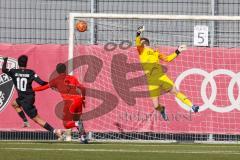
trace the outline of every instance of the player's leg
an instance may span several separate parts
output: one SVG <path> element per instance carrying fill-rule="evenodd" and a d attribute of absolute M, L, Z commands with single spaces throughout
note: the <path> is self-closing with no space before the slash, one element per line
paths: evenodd
<path fill-rule="evenodd" d="M 65 138 L 66 136 L 66 141 L 71 141 L 71 134 L 72 128 L 76 127 L 78 129 L 79 133 L 79 138 L 82 142 L 87 143 L 87 139 L 85 138 L 86 136 L 86 132 L 85 132 L 83 124 L 81 120 L 77 120 L 79 121 L 63 121 L 63 124 L 66 129 L 67 129 L 65 133 L 64 134 Z"/>
<path fill-rule="evenodd" d="M 195 105 L 194 106 L 190 99 L 188 98 L 181 92 L 177 90 L 175 86 L 171 89 L 171 93 L 172 93 L 180 100 L 185 104 L 193 109 L 194 112 L 198 112 L 199 108 L 199 106 Z"/>
<path fill-rule="evenodd" d="M 63 138 L 67 141 L 71 141 L 72 139 L 71 132 L 72 134 L 72 128 L 76 127 L 78 124 L 77 122 L 73 121 L 63 121 L 63 126 L 65 127 L 66 131 L 64 133 L 64 137 L 66 138 Z"/>
<path fill-rule="evenodd" d="M 39 116 L 37 110 L 35 106 L 34 107 L 35 97 L 33 96 L 29 95 L 25 97 L 21 104 L 22 107 L 24 111 L 34 122 L 38 124 L 42 127 L 51 132 L 55 133 L 58 138 L 61 138 L 62 136 L 61 130 L 57 129 L 55 129 L 49 124 Z"/>
<path fill-rule="evenodd" d="M 60 138 L 62 137 L 62 133 L 61 130 L 57 129 L 55 129 L 48 123 L 39 116 L 36 111 L 31 111 L 33 112 L 29 112 L 29 115 L 32 117 L 30 117 L 34 122 L 38 124 L 42 127 L 49 131 L 50 132 L 54 132 L 52 133 L 56 134 L 57 137 Z"/>
<path fill-rule="evenodd" d="M 164 106 L 160 104 L 159 100 L 159 96 L 161 95 L 160 91 L 159 80 L 154 77 L 150 78 L 148 78 L 148 85 L 149 93 L 153 103 L 154 108 L 161 113 L 162 117 L 164 120 L 168 120 L 167 114 L 166 113 L 165 108 Z"/>
<path fill-rule="evenodd" d="M 79 132 L 80 141 L 83 143 L 88 143 L 88 141 L 86 137 L 86 133 L 84 127 L 83 122 L 80 117 L 82 113 L 83 100 L 81 96 L 75 96 L 73 97 L 72 98 L 72 103 L 70 107 L 69 106 L 69 111 L 73 116 L 73 121 L 76 123 L 74 123 Z"/>
<path fill-rule="evenodd" d="M 170 93 L 171 92 L 173 94 L 180 100 L 185 104 L 190 107 L 194 106 L 193 105 L 191 101 L 181 92 L 177 90 L 175 86 L 171 89 Z"/>
<path fill-rule="evenodd" d="M 76 127 L 79 131 L 79 123 L 80 115 L 82 111 L 82 102 L 79 100 L 78 100 L 80 96 L 69 96 L 69 97 L 64 99 L 64 104 L 65 102 L 63 109 L 63 126 L 67 129 L 65 133 L 64 132 L 64 137 L 66 137 L 66 141 L 71 141 L 71 129 Z"/>
<path fill-rule="evenodd" d="M 88 142 L 87 134 L 86 134 L 83 122 L 80 118 L 80 120 L 78 122 L 79 138 L 82 143 L 83 143 L 87 144 Z"/>
<path fill-rule="evenodd" d="M 17 102 L 17 100 L 15 101 L 13 101 L 12 106 L 21 118 L 23 121 L 24 122 L 23 127 L 30 127 L 30 125 L 25 115 L 25 114 L 20 106 Z"/>
<path fill-rule="evenodd" d="M 73 127 L 78 127 L 79 114 L 77 114 L 76 109 L 80 105 L 78 101 L 75 101 L 75 99 L 71 97 L 72 98 L 64 99 L 65 104 L 63 110 L 63 124 L 66 129 L 75 128 Z"/>
<path fill-rule="evenodd" d="M 161 105 L 159 101 L 159 98 L 157 97 L 153 98 L 152 99 L 152 100 L 155 110 L 159 111 L 161 114 L 162 118 L 166 121 L 168 120 L 168 117 L 166 113 L 165 106 Z"/>
<path fill-rule="evenodd" d="M 66 129 L 71 129 L 75 127 L 78 127 L 79 123 L 78 125 L 78 121 L 63 121 L 63 124 Z"/>
<path fill-rule="evenodd" d="M 163 75 L 160 79 L 161 83 L 162 83 L 161 87 L 164 91 L 169 92 L 173 94 L 180 100 L 185 104 L 193 109 L 194 112 L 198 112 L 199 108 L 198 106 L 192 104 L 192 103 L 184 94 L 177 90 L 175 86 L 173 81 L 165 74 L 166 75 Z"/>
<path fill-rule="evenodd" d="M 84 127 L 84 125 L 81 119 L 77 120 L 79 121 L 63 121 L 64 128 L 65 127 L 68 131 L 69 132 L 70 132 L 71 129 L 75 127 L 78 129 L 79 133 L 79 140 L 84 143 L 88 143 L 88 141 L 86 137 L 86 133 Z M 69 133 L 66 132 L 65 133 L 66 137 L 66 141 L 67 139 L 70 140 L 71 138 L 71 136 L 70 138 Z M 68 136 L 66 135 L 68 134 Z"/>
<path fill-rule="evenodd" d="M 72 139 L 72 129 L 70 128 L 71 129 L 66 129 L 63 135 L 64 140 L 67 141 L 71 141 Z"/>

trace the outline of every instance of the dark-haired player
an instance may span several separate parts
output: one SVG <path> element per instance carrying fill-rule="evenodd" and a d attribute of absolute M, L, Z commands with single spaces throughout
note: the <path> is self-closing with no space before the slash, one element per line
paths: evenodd
<path fill-rule="evenodd" d="M 61 130 L 57 129 L 54 129 L 53 127 L 40 117 L 34 104 L 35 100 L 35 93 L 32 88 L 32 82 L 34 81 L 41 85 L 44 85 L 48 83 L 40 79 L 38 75 L 33 71 L 33 70 L 25 68 L 27 67 L 28 57 L 25 55 L 21 55 L 18 59 L 18 61 L 19 69 L 7 69 L 7 63 L 8 57 L 4 58 L 4 62 L 2 68 L 2 72 L 7 74 L 10 78 L 11 77 L 18 94 L 18 98 L 14 101 L 12 105 L 24 122 L 24 125 L 27 126 L 29 125 L 26 117 L 24 113 L 25 112 L 31 119 L 42 127 L 49 131 L 55 133 L 60 139 L 61 135 Z"/>
<path fill-rule="evenodd" d="M 159 96 L 163 93 L 169 92 L 173 94 L 180 100 L 185 104 L 190 107 L 191 107 L 194 112 L 198 112 L 199 108 L 199 106 L 195 105 L 193 105 L 191 101 L 181 92 L 177 90 L 174 84 L 174 83 L 167 75 L 164 71 L 162 65 L 161 65 L 159 60 L 166 62 L 170 62 L 176 58 L 181 52 L 186 50 L 188 48 L 184 45 L 179 46 L 177 50 L 169 55 L 166 55 L 157 51 L 156 51 L 150 47 L 150 44 L 149 39 L 142 37 L 141 38 L 141 34 L 144 30 L 144 26 L 140 26 L 142 27 L 139 27 L 136 36 L 136 45 L 139 55 L 140 62 L 142 65 L 145 74 L 147 79 L 148 87 L 150 93 L 150 97 L 151 97 L 153 102 L 154 108 L 160 112 L 164 120 L 168 120 L 168 118 L 165 112 L 165 107 L 160 104 L 159 101 Z"/>
<path fill-rule="evenodd" d="M 58 91 L 61 95 L 64 101 L 64 105 L 63 112 L 64 116 L 63 117 L 63 124 L 66 129 L 70 129 L 76 127 L 79 131 L 80 139 L 83 143 L 87 143 L 86 134 L 83 126 L 83 122 L 82 122 L 80 117 L 82 113 L 82 106 L 84 106 L 85 102 L 85 90 L 84 86 L 80 84 L 78 80 L 73 76 L 67 74 L 66 71 L 66 65 L 62 63 L 58 63 L 56 67 L 57 76 L 52 79 L 47 85 L 34 88 L 35 91 L 40 91 L 51 87 L 52 88 Z M 67 132 L 71 132 L 71 130 L 67 130 Z"/>

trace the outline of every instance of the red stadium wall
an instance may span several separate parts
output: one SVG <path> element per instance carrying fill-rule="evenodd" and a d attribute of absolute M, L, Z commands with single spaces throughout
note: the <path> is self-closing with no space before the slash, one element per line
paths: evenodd
<path fill-rule="evenodd" d="M 240 101 L 238 82 L 240 85 L 240 75 L 238 74 L 240 67 L 240 49 L 234 48 L 229 49 L 219 48 L 191 48 L 182 54 L 175 60 L 168 64 L 164 64 L 168 75 L 176 82 L 179 89 L 187 95 L 192 101 L 200 106 L 201 112 L 196 114 L 190 113 L 188 108 L 179 102 L 172 95 L 164 94 L 161 98 L 161 102 L 166 106 L 170 121 L 166 122 L 162 120 L 160 114 L 153 109 L 151 99 L 147 98 L 146 86 L 141 85 L 145 80 L 141 71 L 141 67 L 138 63 L 138 54 L 135 47 L 122 50 L 118 49 L 106 51 L 103 46 L 84 46 L 82 45 L 75 48 L 76 54 L 74 60 L 75 68 L 74 72 L 87 88 L 87 101 L 83 116 L 85 123 L 86 129 L 90 131 L 111 132 L 152 132 L 175 133 L 223 133 L 240 134 Z M 29 67 L 35 70 L 42 79 L 48 80 L 57 63 L 67 61 L 67 46 L 61 45 L 22 45 L 0 44 L 0 55 L 10 57 L 16 59 L 19 55 L 24 54 L 29 55 Z M 39 114 L 56 128 L 63 128 L 61 121 L 56 115 L 55 111 L 56 105 L 62 100 L 58 93 L 50 89 L 36 94 L 36 104 Z M 0 130 L 30 130 L 21 128 L 22 122 L 11 106 L 11 102 L 16 98 L 16 92 L 14 92 L 12 97 L 10 94 L 9 101 L 2 100 L 0 116 Z M 165 53 L 173 52 L 175 48 L 171 47 L 162 46 L 158 48 Z M 31 122 L 31 130 L 42 130 L 40 127 Z M 0 88 L 3 92 L 6 82 L 3 78 L 0 82 Z"/>

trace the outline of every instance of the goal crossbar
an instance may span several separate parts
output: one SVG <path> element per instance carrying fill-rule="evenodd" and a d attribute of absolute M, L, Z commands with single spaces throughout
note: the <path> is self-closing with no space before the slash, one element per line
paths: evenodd
<path fill-rule="evenodd" d="M 217 16 L 199 15 L 169 15 L 143 14 L 120 14 L 102 13 L 70 13 L 70 17 L 74 17 L 75 18 L 79 17 L 84 18 L 98 18 L 115 19 L 115 18 L 122 19 L 154 19 L 171 20 L 206 20 L 223 21 L 229 21 L 240 20 L 240 16 Z"/>

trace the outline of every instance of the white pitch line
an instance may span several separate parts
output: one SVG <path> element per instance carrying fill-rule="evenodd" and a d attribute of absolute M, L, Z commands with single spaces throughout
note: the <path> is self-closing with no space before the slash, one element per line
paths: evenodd
<path fill-rule="evenodd" d="M 199 151 L 183 150 L 179 151 L 163 150 L 153 150 L 149 151 L 143 150 L 135 150 L 127 149 L 129 150 L 123 149 L 73 149 L 59 148 L 55 149 L 41 148 L 11 148 L 5 147 L 7 148 L 0 148 L 0 150 L 10 150 L 27 151 L 65 151 L 80 152 L 78 151 L 87 152 L 116 152 L 133 153 L 165 153 L 182 154 L 214 154 L 231 155 L 240 155 L 240 151 Z"/>
<path fill-rule="evenodd" d="M 205 144 L 158 144 L 143 144 L 119 143 L 103 143 L 105 144 L 97 143 L 93 143 L 96 145 L 106 145 L 104 146 L 113 145 L 124 145 L 128 146 L 145 147 L 179 147 L 189 147 L 206 148 L 223 148 L 227 147 L 236 148 L 240 148 L 240 144 L 218 144 L 220 145 L 212 144 L 207 145 Z M 59 143 L 55 142 L 49 143 L 27 142 L 7 142 L 3 144 L 12 144 L 17 145 L 17 144 L 30 145 L 30 144 L 39 145 L 49 144 L 50 145 L 61 145 L 74 146 L 79 144 L 77 143 Z M 0 145 L 4 143 L 2 143 L 1 141 Z M 81 145 L 80 143 L 79 145 Z"/>

